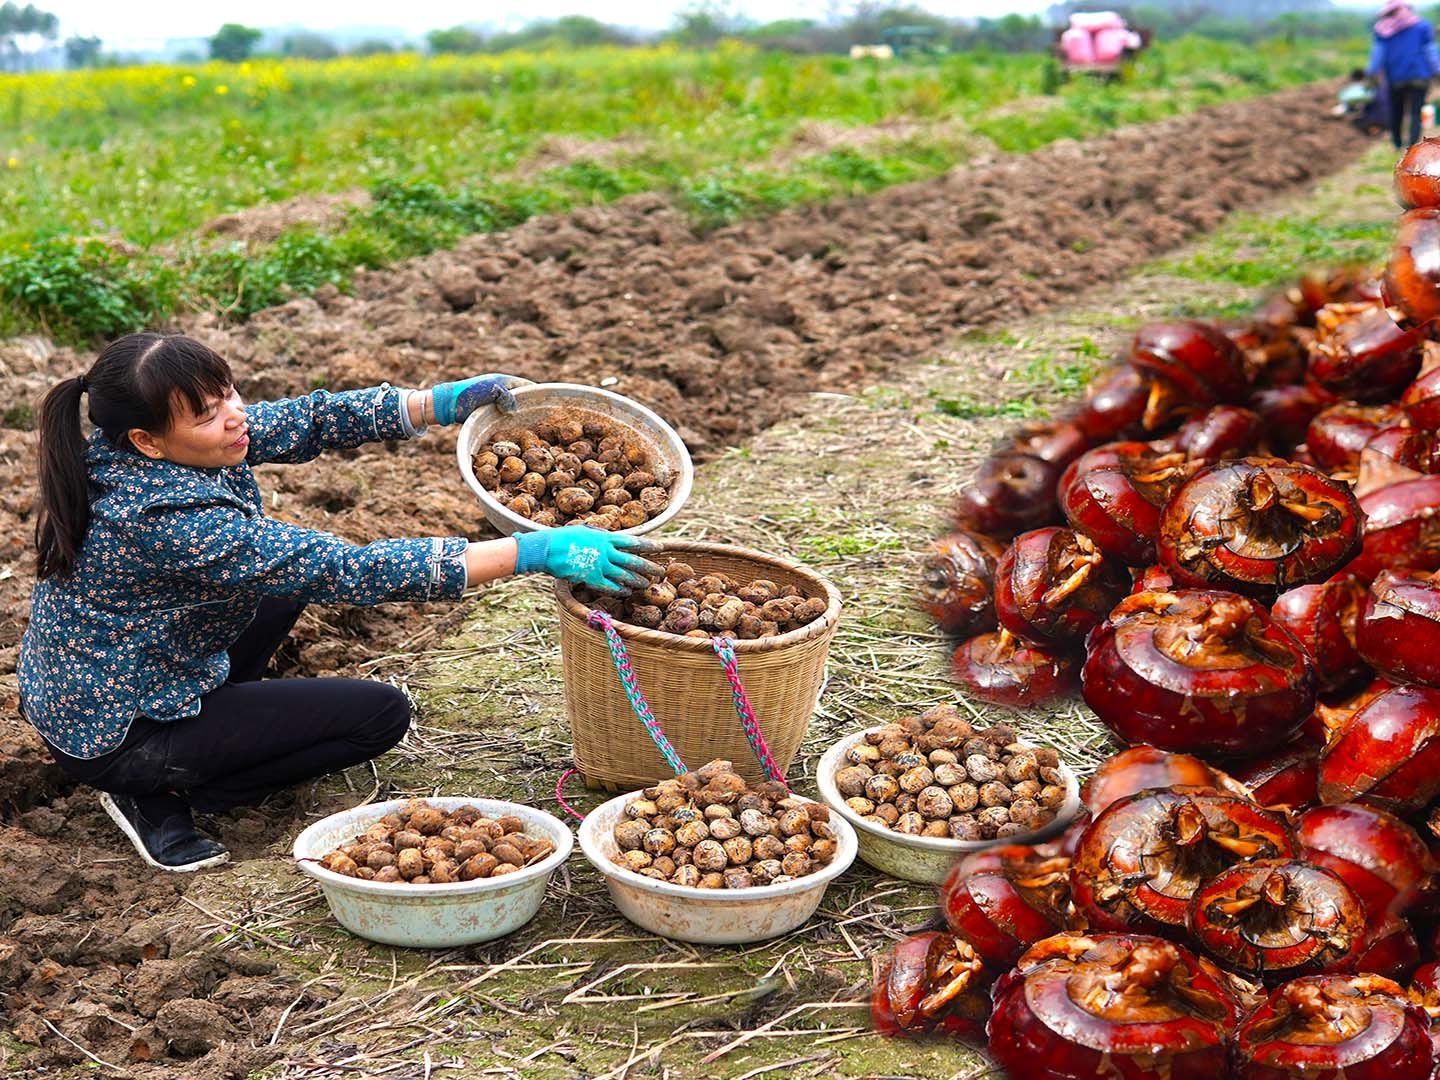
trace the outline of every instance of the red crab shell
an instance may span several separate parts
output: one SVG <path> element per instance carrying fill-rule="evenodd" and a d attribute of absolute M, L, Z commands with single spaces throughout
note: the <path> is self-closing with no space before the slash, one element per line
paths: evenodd
<path fill-rule="evenodd" d="M 1182 320 L 1175 322 L 1146 324 L 1138 331 L 1131 347 L 1130 363 L 1139 369 L 1153 372 L 1172 382 L 1192 401 L 1202 406 L 1223 402 L 1243 401 L 1249 390 L 1243 355 L 1238 347 L 1215 326 L 1198 320 Z"/>
<path fill-rule="evenodd" d="M 1300 860 L 1256 860 L 1223 869 L 1194 893 L 1187 914 L 1187 924 L 1196 941 L 1219 965 L 1271 984 L 1301 975 L 1350 970 L 1366 942 L 1366 910 L 1357 895 L 1333 872 Z"/>
<path fill-rule="evenodd" d="M 1218 463 L 1200 471 L 1176 491 L 1161 515 L 1157 546 L 1159 560 L 1182 586 L 1205 587 L 1218 586 L 1249 594 L 1273 595 L 1275 591 L 1322 580 L 1354 556 L 1361 543 L 1363 519 L 1358 503 L 1348 487 L 1311 468 L 1269 458 L 1249 458 Z"/>
<path fill-rule="evenodd" d="M 1176 936 L 1184 932 L 1190 900 L 1206 881 L 1233 864 L 1258 858 L 1288 859 L 1296 852 L 1293 837 L 1282 816 L 1260 808 L 1247 800 L 1202 789 L 1181 788 L 1147 790 L 1113 803 L 1092 822 L 1078 842 L 1071 868 L 1071 897 L 1075 907 L 1092 928 Z"/>
<path fill-rule="evenodd" d="M 1296 836 L 1309 861 L 1338 873 L 1364 902 L 1372 922 L 1378 924 L 1387 914 L 1402 914 L 1418 899 L 1432 877 L 1432 859 L 1423 839 L 1411 826 L 1383 810 L 1364 805 L 1346 804 L 1316 807 L 1301 814 L 1296 823 Z"/>
<path fill-rule="evenodd" d="M 975 634 L 992 628 L 996 625 L 993 598 L 995 566 L 1004 549 L 987 535 L 953 531 L 930 544 L 922 568 L 922 577 L 918 603 L 944 633 L 959 635 Z"/>
<path fill-rule="evenodd" d="M 1431 571 L 1440 570 L 1440 476 L 1428 476 L 1398 483 L 1371 492 L 1360 498 L 1360 506 L 1365 515 L 1364 534 L 1360 552 L 1345 569 L 1368 584 L 1382 569 Z"/>
<path fill-rule="evenodd" d="M 1195 590 L 1137 593 L 1121 601 L 1106 621 L 1092 633 L 1082 674 L 1083 698 L 1111 730 L 1126 743 L 1146 743 L 1168 750 L 1220 755 L 1264 753 L 1291 740 L 1310 714 L 1316 697 L 1315 674 L 1302 648 L 1257 602 L 1226 592 Z"/>
<path fill-rule="evenodd" d="M 1045 703 L 1071 692 L 1077 683 L 1077 665 L 1070 656 L 1030 644 L 1003 629 L 997 633 L 978 635 L 961 644 L 952 655 L 950 669 L 952 679 L 980 700 L 1016 708 Z"/>
<path fill-rule="evenodd" d="M 1440 685 L 1440 585 L 1431 574 L 1420 572 L 1395 572 L 1386 570 L 1379 573 L 1372 584 L 1356 627 L 1356 641 L 1360 654 L 1379 672 L 1397 681 L 1418 682 L 1433 686 Z"/>
<path fill-rule="evenodd" d="M 989 1026 L 989 1056 L 1015 1080 L 1150 1080 L 1218 1080 L 1225 1075 L 1227 1035 L 1237 1026 L 1241 1011 L 1217 969 L 1175 943 L 1138 935 L 1066 933 L 1039 942 L 1022 956 L 1015 970 L 1001 979 L 994 991 L 995 1008 Z"/>
<path fill-rule="evenodd" d="M 1296 979 L 1279 987 L 1240 1026 L 1234 1041 L 1238 1080 L 1430 1080 L 1434 1060 L 1425 1011 L 1407 1001 L 1400 985 L 1376 975 L 1315 975 Z"/>
<path fill-rule="evenodd" d="M 1002 969 L 1010 966 L 1028 946 L 1065 928 L 1064 911 L 1068 904 L 1070 860 L 1047 845 L 1042 849 L 1017 844 L 982 850 L 965 857 L 950 872 L 940 890 L 940 910 L 952 932 L 965 938 L 987 963 Z"/>
<path fill-rule="evenodd" d="M 1041 644 L 1063 645 L 1082 640 L 1128 590 L 1129 575 L 1117 560 L 1107 558 L 1089 537 L 1066 528 L 1050 527 L 1020 534 L 1004 552 L 996 567 L 994 596 L 996 613 L 1002 625 L 1013 633 Z"/>
<path fill-rule="evenodd" d="M 1440 793 L 1440 699 L 1440 690 L 1418 686 L 1400 686 L 1381 694 L 1350 717 L 1331 738 L 1322 754 L 1319 771 L 1319 793 L 1326 804 L 1361 802 L 1402 816 L 1420 811 Z"/>
<path fill-rule="evenodd" d="M 1281 594 L 1271 608 L 1272 617 L 1295 636 L 1313 662 L 1321 693 L 1334 693 L 1355 685 L 1368 674 L 1366 664 L 1357 651 L 1355 642 L 1356 624 L 1366 597 L 1365 585 L 1351 574 L 1338 574 L 1323 582 L 1299 586 Z"/>

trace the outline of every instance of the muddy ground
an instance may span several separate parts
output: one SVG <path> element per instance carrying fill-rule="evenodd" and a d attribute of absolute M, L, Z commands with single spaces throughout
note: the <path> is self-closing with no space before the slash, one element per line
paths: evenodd
<path fill-rule="evenodd" d="M 242 327 L 201 316 L 184 325 L 229 355 L 250 398 L 392 382 L 418 386 L 449 376 L 499 370 L 539 379 L 618 380 L 614 389 L 645 401 L 676 423 L 700 458 L 711 458 L 806 405 L 814 391 L 858 391 L 967 328 L 1010 322 L 1112 279 L 1217 223 L 1226 212 L 1292 189 L 1353 160 L 1363 145 L 1347 128 L 1324 117 L 1327 88 L 1291 92 L 1018 158 L 976 164 L 939 180 L 699 235 L 665 202 L 643 197 L 546 220 L 357 280 L 353 295 L 325 294 L 261 313 Z M 172 876 L 144 872 L 118 844 L 90 795 L 67 793 L 14 712 L 12 667 L 29 588 L 25 553 L 32 480 L 31 435 L 17 426 L 0 432 L 0 662 L 10 681 L 0 725 L 0 994 L 9 1036 L 0 1033 L 0 1063 L 20 1072 L 69 1063 L 143 1078 L 182 1070 L 187 1077 L 241 1076 L 288 1051 L 295 1031 L 335 993 L 316 957 L 275 971 L 276 941 L 234 925 Z M 476 505 L 455 479 L 452 441 L 436 435 L 419 443 L 363 449 L 300 469 L 267 468 L 262 481 L 276 514 L 358 540 L 399 533 L 482 532 Z M 395 670 L 385 658 L 421 652 L 461 623 L 464 608 L 393 606 L 385 610 L 331 609 L 310 615 L 286 664 L 307 671 Z M 82 358 L 34 340 L 5 346 L 0 377 L 8 402 L 32 401 L 53 376 L 80 370 Z M 224 821 L 224 837 L 242 860 L 292 831 L 298 808 L 285 802 Z"/>

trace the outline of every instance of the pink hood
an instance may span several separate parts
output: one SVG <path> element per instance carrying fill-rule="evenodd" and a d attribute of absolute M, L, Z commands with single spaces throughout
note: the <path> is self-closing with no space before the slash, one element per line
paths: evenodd
<path fill-rule="evenodd" d="M 1394 2 L 1385 5 L 1382 9 L 1381 14 L 1374 25 L 1375 32 L 1381 37 L 1388 38 L 1418 23 L 1419 18 L 1408 3 Z"/>

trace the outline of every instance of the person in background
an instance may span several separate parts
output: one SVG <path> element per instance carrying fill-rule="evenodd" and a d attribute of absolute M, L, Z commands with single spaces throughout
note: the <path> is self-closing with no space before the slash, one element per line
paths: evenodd
<path fill-rule="evenodd" d="M 1440 58 L 1431 26 L 1416 14 L 1410 4 L 1400 0 L 1389 0 L 1383 6 L 1374 25 L 1374 38 L 1367 71 L 1372 76 L 1383 76 L 1389 90 L 1391 102 L 1390 125 L 1393 145 L 1398 149 L 1421 140 L 1422 124 L 1421 114 L 1431 79 L 1440 73 Z M 1408 142 L 1401 142 L 1406 116 L 1409 116 Z"/>
<path fill-rule="evenodd" d="M 180 335 L 137 332 L 109 344 L 85 374 L 58 382 L 43 400 L 39 426 L 39 503 L 35 526 L 37 581 L 19 659 L 20 707 L 68 778 L 100 790 L 100 803 L 146 862 L 162 870 L 191 871 L 226 861 L 226 849 L 196 831 L 191 811 L 218 812 L 259 801 L 283 788 L 369 760 L 400 742 L 412 717 L 405 694 L 384 682 L 342 678 L 262 678 L 268 663 L 307 603 L 458 600 L 467 588 L 514 574 L 539 572 L 611 593 L 641 586 L 661 570 L 635 553 L 655 550 L 647 540 L 580 527 L 555 528 L 474 543 L 464 536 L 383 539 L 361 546 L 267 517 L 252 467 L 264 463 L 302 464 L 327 451 L 420 436 L 428 425 L 456 425 L 482 404 L 514 410 L 507 377 L 493 373 L 410 391 L 389 386 L 246 404 L 224 359 L 202 343 Z M 87 411 L 92 430 L 83 434 L 81 412 Z"/>
<path fill-rule="evenodd" d="M 1361 115 L 1375 98 L 1375 89 L 1364 70 L 1357 68 L 1350 71 L 1349 80 L 1337 93 L 1336 115 Z"/>

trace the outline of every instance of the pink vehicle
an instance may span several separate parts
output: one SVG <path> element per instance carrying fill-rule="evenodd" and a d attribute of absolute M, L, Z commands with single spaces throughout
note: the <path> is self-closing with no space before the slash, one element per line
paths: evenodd
<path fill-rule="evenodd" d="M 1056 53 L 1065 70 L 1087 71 L 1107 75 L 1117 75 L 1122 64 L 1141 49 L 1148 42 L 1148 33 L 1130 28 L 1118 13 L 1110 11 L 1073 13 L 1069 17 L 1069 26 L 1057 34 Z"/>

